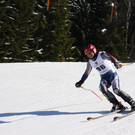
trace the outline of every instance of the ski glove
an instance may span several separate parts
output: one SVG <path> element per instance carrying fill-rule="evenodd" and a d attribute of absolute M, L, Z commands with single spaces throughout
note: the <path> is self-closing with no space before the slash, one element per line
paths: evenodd
<path fill-rule="evenodd" d="M 74 85 L 79 88 L 80 86 L 81 88 L 81 86 L 84 82 L 85 81 L 81 80 Z"/>
<path fill-rule="evenodd" d="M 117 70 L 119 67 L 119 62 L 117 60 L 114 64 Z"/>

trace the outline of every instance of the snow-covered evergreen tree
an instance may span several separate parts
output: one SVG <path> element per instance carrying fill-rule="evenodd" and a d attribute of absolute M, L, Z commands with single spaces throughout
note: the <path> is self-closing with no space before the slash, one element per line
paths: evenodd
<path fill-rule="evenodd" d="M 29 61 L 33 60 L 33 57 L 31 57 L 31 52 L 36 50 L 32 48 L 30 44 L 32 44 L 34 47 L 33 36 L 34 31 L 35 33 L 36 27 L 34 23 L 34 16 L 33 12 L 34 8 L 34 1 L 32 0 L 27 1 L 27 0 L 22 1 L 18 0 L 9 0 L 7 1 L 3 1 L 2 0 L 0 9 L 2 13 L 1 16 L 1 26 L 0 30 L 1 40 L 0 38 L 1 45 L 0 43 L 1 49 L 0 53 L 1 55 L 1 61 Z"/>

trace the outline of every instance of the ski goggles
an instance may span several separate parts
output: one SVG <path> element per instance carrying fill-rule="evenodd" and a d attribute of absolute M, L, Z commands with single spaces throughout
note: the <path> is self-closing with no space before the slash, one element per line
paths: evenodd
<path fill-rule="evenodd" d="M 85 52 L 85 55 L 89 54 L 94 50 L 89 50 Z"/>

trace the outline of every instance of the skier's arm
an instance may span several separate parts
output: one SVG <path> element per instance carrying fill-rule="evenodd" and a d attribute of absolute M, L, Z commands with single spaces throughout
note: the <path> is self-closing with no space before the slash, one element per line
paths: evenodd
<path fill-rule="evenodd" d="M 87 78 L 90 73 L 92 69 L 92 67 L 89 62 L 88 60 L 86 69 L 80 81 L 75 84 L 76 87 L 81 87 L 81 86 Z"/>
<path fill-rule="evenodd" d="M 101 55 L 102 58 L 105 59 L 110 60 L 113 64 L 114 62 L 115 67 L 118 68 L 119 67 L 119 63 L 117 59 L 111 55 L 105 52 L 102 52 Z"/>
<path fill-rule="evenodd" d="M 81 79 L 81 80 L 85 81 L 90 73 L 92 69 L 92 67 L 89 62 L 88 60 L 86 70 L 85 71 Z"/>

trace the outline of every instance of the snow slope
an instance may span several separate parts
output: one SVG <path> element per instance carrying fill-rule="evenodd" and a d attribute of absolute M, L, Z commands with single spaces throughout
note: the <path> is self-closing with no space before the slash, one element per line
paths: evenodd
<path fill-rule="evenodd" d="M 90 75 L 83 85 L 86 88 L 91 89 L 99 95 L 104 101 L 102 101 L 98 98 L 90 91 L 83 90 L 82 88 L 75 88 L 75 82 L 79 81 L 86 68 L 86 63 L 77 62 L 72 63 L 70 62 L 56 63 L 47 62 L 43 63 L 14 63 L 0 64 L 0 135 L 135 135 L 135 114 L 129 117 L 119 121 L 114 122 L 112 117 L 122 115 L 124 114 L 115 114 L 98 120 L 92 121 L 87 121 L 87 117 L 92 116 L 92 117 L 99 116 L 105 114 L 109 112 L 112 106 L 101 93 L 98 88 L 99 86 L 100 78 L 98 72 L 93 69 Z M 123 90 L 130 94 L 135 99 L 135 75 L 134 71 L 135 67 L 135 62 L 134 64 L 125 66 L 117 70 L 120 78 L 121 88 Z M 120 98 L 116 96 L 125 106 L 130 106 Z"/>

